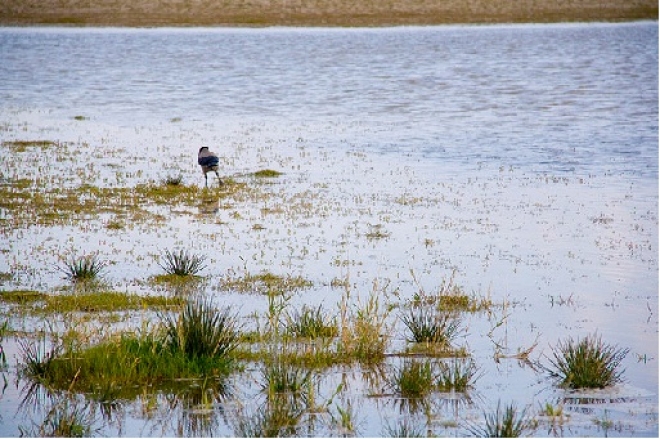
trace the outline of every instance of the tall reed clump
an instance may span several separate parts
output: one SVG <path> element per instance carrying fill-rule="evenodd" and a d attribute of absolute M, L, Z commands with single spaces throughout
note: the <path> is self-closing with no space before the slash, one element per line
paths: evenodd
<path fill-rule="evenodd" d="M 589 335 L 576 341 L 571 338 L 564 342 L 560 341 L 557 347 L 552 350 L 553 358 L 549 359 L 552 367 L 547 368 L 550 375 L 558 381 L 561 386 L 573 389 L 582 388 L 603 388 L 620 382 L 623 371 L 618 369 L 630 349 L 623 349 L 604 343 L 600 337 L 595 335 Z"/>
<path fill-rule="evenodd" d="M 165 250 L 158 265 L 169 275 L 182 276 L 193 276 L 195 275 L 206 267 L 204 263 L 206 258 L 192 253 L 184 249 L 180 249 L 177 251 L 173 251 Z"/>

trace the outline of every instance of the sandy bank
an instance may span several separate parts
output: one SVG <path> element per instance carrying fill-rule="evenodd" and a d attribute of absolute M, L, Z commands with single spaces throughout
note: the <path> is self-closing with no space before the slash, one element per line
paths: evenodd
<path fill-rule="evenodd" d="M 586 21 L 621 21 L 658 18 L 658 4 L 656 0 L 411 0 L 404 1 L 388 0 L 159 0 L 3 0 L 0 4 L 0 25 L 53 25 L 132 26 L 271 26 L 275 25 L 296 26 L 356 26 L 425 25 L 457 23 L 492 23 Z"/>

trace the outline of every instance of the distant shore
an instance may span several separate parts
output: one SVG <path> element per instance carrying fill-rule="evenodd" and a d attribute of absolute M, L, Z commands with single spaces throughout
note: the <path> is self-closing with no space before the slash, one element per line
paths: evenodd
<path fill-rule="evenodd" d="M 239 26 L 243 27 L 286 26 L 372 27 L 381 26 L 458 24 L 578 22 L 658 20 L 658 0 L 24 0 L 3 0 L 0 4 L 0 26 L 56 25 L 79 26 L 127 26 L 146 27 L 169 26 Z"/>

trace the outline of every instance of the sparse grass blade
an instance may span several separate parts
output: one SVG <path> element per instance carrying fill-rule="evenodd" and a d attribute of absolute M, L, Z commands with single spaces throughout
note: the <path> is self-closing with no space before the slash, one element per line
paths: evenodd
<path fill-rule="evenodd" d="M 402 367 L 396 369 L 393 377 L 390 381 L 390 386 L 400 395 L 407 398 L 420 398 L 429 394 L 433 389 L 435 380 L 435 376 L 432 365 L 430 361 L 409 360 L 405 360 Z"/>
<path fill-rule="evenodd" d="M 465 392 L 472 386 L 477 378 L 478 368 L 472 359 L 465 360 L 455 359 L 448 363 L 444 362 L 440 362 L 440 371 L 436 382 L 436 386 L 439 391 L 447 392 L 451 391 L 460 392 Z"/>
<path fill-rule="evenodd" d="M 550 359 L 551 367 L 547 369 L 550 375 L 557 380 L 561 386 L 574 389 L 581 388 L 603 388 L 617 383 L 622 380 L 621 376 L 623 372 L 620 368 L 621 363 L 629 351 L 628 349 L 623 349 L 604 343 L 601 338 L 595 335 L 590 335 L 577 341 L 570 338 L 564 342 L 560 341 L 557 347 L 552 352 L 553 358 Z"/>
<path fill-rule="evenodd" d="M 158 265 L 164 269 L 167 274 L 181 276 L 190 276 L 195 275 L 206 267 L 204 263 L 206 257 L 193 254 L 183 249 L 176 251 L 165 250 Z"/>

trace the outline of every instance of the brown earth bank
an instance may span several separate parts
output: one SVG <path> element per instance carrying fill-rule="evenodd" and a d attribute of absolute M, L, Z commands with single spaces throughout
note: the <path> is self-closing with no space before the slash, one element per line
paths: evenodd
<path fill-rule="evenodd" d="M 0 25 L 145 26 L 369 26 L 428 25 L 459 23 L 492 23 L 606 21 L 625 21 L 658 18 L 658 0 L 407 0 L 403 1 L 391 0 L 0 0 Z"/>

